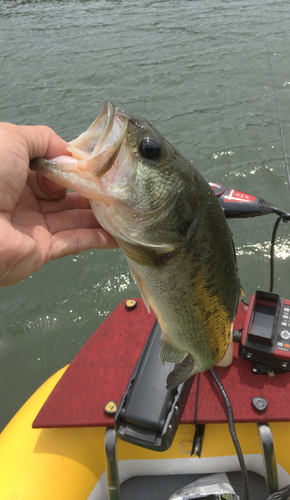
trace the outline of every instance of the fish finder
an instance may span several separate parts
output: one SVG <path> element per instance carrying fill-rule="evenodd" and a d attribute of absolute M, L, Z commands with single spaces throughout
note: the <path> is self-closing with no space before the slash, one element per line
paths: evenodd
<path fill-rule="evenodd" d="M 252 297 L 249 305 L 241 339 L 240 338 L 239 353 L 240 357 L 252 361 L 254 364 L 252 370 L 255 373 L 266 373 L 271 370 L 278 373 L 290 371 L 290 301 L 281 297 L 277 294 L 260 290 L 257 290 Z"/>

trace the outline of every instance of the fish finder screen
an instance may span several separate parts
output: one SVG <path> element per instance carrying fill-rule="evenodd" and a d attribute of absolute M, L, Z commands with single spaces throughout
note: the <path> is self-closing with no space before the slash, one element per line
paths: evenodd
<path fill-rule="evenodd" d="M 270 307 L 266 305 L 261 304 L 257 304 L 253 323 L 252 325 L 251 334 L 257 336 L 271 339 L 272 335 L 273 325 L 274 327 L 275 311 L 276 311 L 274 307 Z"/>

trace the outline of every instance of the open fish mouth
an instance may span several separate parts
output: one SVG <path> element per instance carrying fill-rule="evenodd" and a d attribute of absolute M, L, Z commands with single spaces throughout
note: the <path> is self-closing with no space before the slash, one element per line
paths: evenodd
<path fill-rule="evenodd" d="M 106 101 L 100 114 L 88 129 L 77 138 L 69 143 L 67 150 L 72 153 L 73 157 L 82 160 L 88 160 L 91 158 L 104 158 L 108 159 L 120 146 L 127 128 L 128 121 L 123 112 L 109 101 Z"/>
<path fill-rule="evenodd" d="M 73 156 L 61 156 L 48 160 L 38 158 L 31 161 L 30 166 L 31 170 L 41 173 L 50 179 L 65 187 L 79 192 L 85 196 L 94 199 L 91 182 L 96 182 L 97 178 L 101 178 L 104 174 L 110 170 L 116 159 L 127 131 L 128 121 L 126 115 L 109 101 L 106 101 L 99 115 L 89 128 L 77 138 L 68 143 L 67 149 Z"/>

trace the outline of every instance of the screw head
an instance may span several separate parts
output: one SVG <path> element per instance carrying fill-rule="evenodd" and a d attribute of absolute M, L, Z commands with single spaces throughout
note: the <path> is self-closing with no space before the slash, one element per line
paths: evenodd
<path fill-rule="evenodd" d="M 136 307 L 137 303 L 137 301 L 133 299 L 128 299 L 127 301 L 126 299 L 125 305 L 126 309 L 132 309 Z"/>
<path fill-rule="evenodd" d="M 253 397 L 252 399 L 252 403 L 256 410 L 260 411 L 261 412 L 265 410 L 266 410 L 267 406 L 268 406 L 268 402 L 265 398 L 259 397 Z"/>

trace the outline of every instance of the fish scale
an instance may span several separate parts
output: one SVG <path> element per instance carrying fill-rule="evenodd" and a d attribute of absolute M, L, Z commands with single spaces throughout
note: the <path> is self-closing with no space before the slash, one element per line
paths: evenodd
<path fill-rule="evenodd" d="M 210 368 L 221 360 L 228 347 L 230 331 L 242 292 L 238 275 L 234 248 L 230 231 L 219 203 L 210 186 L 196 169 L 145 120 L 125 113 L 107 100 L 99 116 L 86 132 L 72 142 L 68 149 L 74 157 L 68 162 L 39 159 L 33 160 L 31 168 L 64 186 L 79 192 L 90 199 L 93 211 L 100 223 L 118 242 L 126 257 L 130 270 L 148 310 L 152 309 L 157 316 L 162 332 L 160 358 L 162 362 L 176 362 L 179 366 L 170 373 L 167 382 L 168 387 L 175 387 L 193 374 Z M 92 149 L 92 136 L 95 144 Z"/>

